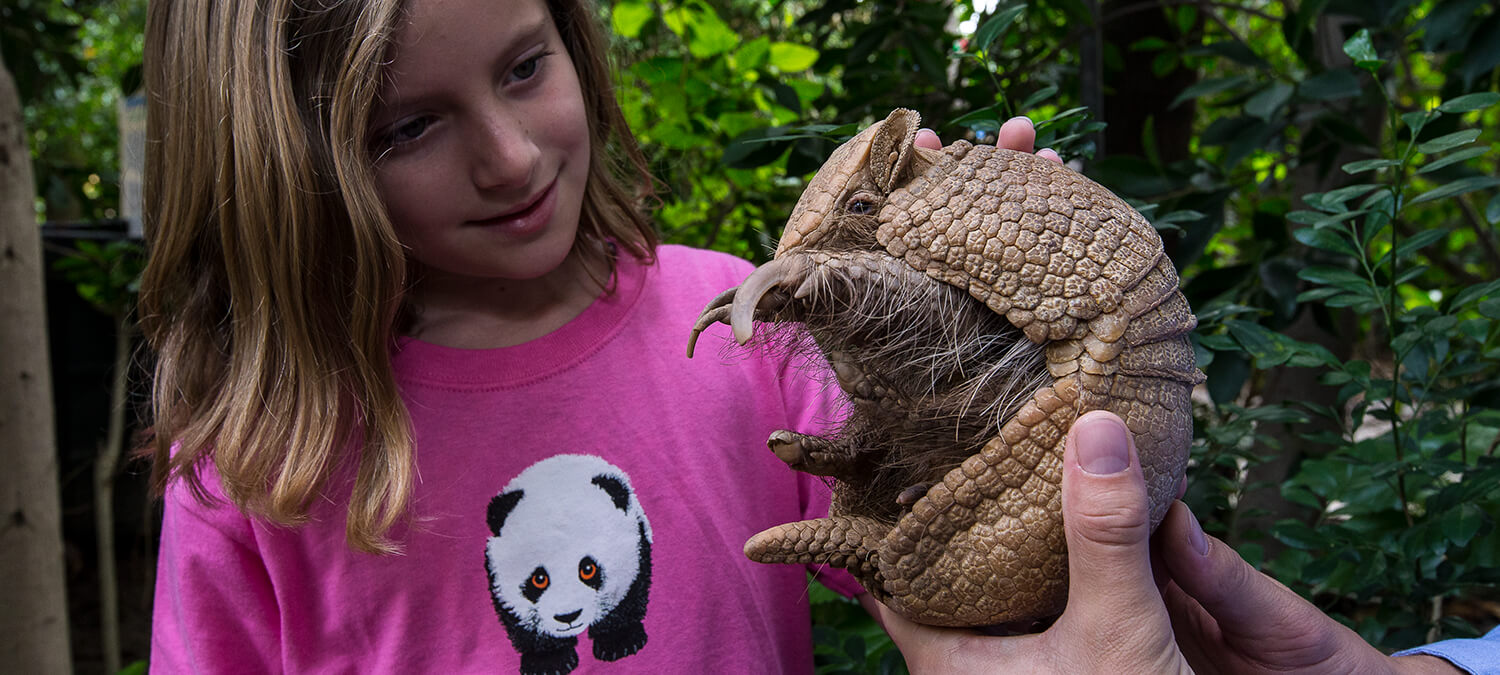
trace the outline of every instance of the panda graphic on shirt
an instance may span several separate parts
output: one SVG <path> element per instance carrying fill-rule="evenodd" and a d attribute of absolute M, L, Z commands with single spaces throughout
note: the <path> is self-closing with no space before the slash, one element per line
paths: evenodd
<path fill-rule="evenodd" d="M 577 636 L 587 630 L 597 661 L 615 661 L 637 653 L 647 642 L 644 624 L 651 574 L 651 527 L 624 471 L 597 456 L 564 454 L 537 461 L 510 481 L 487 505 L 486 566 L 493 605 L 520 658 L 522 675 L 564 675 L 578 666 Z"/>

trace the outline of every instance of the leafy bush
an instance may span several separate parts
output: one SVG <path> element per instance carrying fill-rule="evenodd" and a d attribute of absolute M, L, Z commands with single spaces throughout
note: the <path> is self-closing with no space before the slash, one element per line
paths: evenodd
<path fill-rule="evenodd" d="M 806 175 L 837 141 L 896 106 L 913 107 L 944 136 L 984 140 L 1011 114 L 1028 113 L 1039 122 L 1039 145 L 1052 145 L 1143 211 L 1161 231 L 1201 321 L 1194 344 L 1209 380 L 1196 405 L 1197 432 L 1187 500 L 1207 526 L 1246 557 L 1382 647 L 1395 648 L 1443 637 L 1471 636 L 1500 618 L 1465 609 L 1494 594 L 1500 553 L 1500 411 L 1500 332 L 1497 167 L 1486 130 L 1496 127 L 1500 16 L 1490 4 L 1451 0 L 1399 4 L 1331 2 L 1263 6 L 1146 4 L 1093 9 L 1069 0 L 1006 1 L 981 16 L 973 35 L 957 35 L 954 22 L 976 13 L 967 3 L 631 2 L 615 4 L 616 28 L 628 7 L 626 102 L 641 137 L 657 147 L 657 169 L 668 187 L 660 217 L 670 238 L 763 260 Z M 825 598 L 817 607 L 820 669 L 880 671 L 891 652 L 853 606 Z M 816 45 L 816 60 L 799 48 L 794 68 L 775 63 L 775 45 Z M 1120 101 L 1163 81 L 1176 89 L 1154 101 Z M 744 46 L 731 45 L 726 30 L 743 36 Z M 1107 101 L 1097 123 L 1089 114 Z"/>

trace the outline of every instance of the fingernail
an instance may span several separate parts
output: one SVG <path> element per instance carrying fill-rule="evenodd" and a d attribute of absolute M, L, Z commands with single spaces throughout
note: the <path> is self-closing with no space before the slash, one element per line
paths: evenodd
<path fill-rule="evenodd" d="M 1029 116 L 1021 115 L 1011 117 L 1009 121 L 1020 120 L 1024 120 L 1031 124 L 1035 125 Z"/>
<path fill-rule="evenodd" d="M 1208 553 L 1208 545 L 1205 534 L 1202 529 L 1201 525 L 1194 514 L 1188 509 L 1190 521 L 1189 539 L 1192 547 L 1198 555 L 1203 556 Z"/>
<path fill-rule="evenodd" d="M 1128 439 L 1125 427 L 1115 420 L 1104 417 L 1089 417 L 1077 421 L 1081 426 L 1075 430 L 1075 439 L 1078 443 L 1078 460 L 1081 467 L 1088 473 L 1101 476 L 1119 473 L 1128 466 Z"/>

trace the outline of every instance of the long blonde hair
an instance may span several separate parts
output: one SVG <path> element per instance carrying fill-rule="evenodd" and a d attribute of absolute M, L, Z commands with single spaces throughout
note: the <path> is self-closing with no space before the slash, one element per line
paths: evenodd
<path fill-rule="evenodd" d="M 145 206 L 149 259 L 140 290 L 143 328 L 157 354 L 154 387 L 153 483 L 158 490 L 181 478 L 201 501 L 212 502 L 198 469 L 211 460 L 226 498 L 246 513 L 278 524 L 299 524 L 351 452 L 358 467 L 348 508 L 346 534 L 352 548 L 382 553 L 400 550 L 386 535 L 406 511 L 413 483 L 414 452 L 410 422 L 391 371 L 390 351 L 410 268 L 375 187 L 366 127 L 402 11 L 400 0 L 262 0 L 222 3 L 193 0 L 153 0 L 148 7 L 146 54 L 148 125 Z M 653 262 L 657 236 L 639 206 L 652 185 L 642 157 L 613 97 L 603 37 L 585 0 L 558 0 L 547 3 L 578 71 L 589 117 L 593 155 L 575 250 L 613 270 L 616 255 L 599 243 L 610 240 L 642 262 Z"/>

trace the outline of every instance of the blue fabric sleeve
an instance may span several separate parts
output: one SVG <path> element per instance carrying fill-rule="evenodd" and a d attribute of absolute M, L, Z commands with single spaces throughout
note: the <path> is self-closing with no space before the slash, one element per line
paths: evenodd
<path fill-rule="evenodd" d="M 1419 654 L 1427 654 L 1443 658 L 1459 668 L 1474 675 L 1500 675 L 1500 627 L 1496 627 L 1483 637 L 1475 639 L 1459 639 L 1447 640 L 1399 652 L 1393 656 L 1401 656 Z"/>

